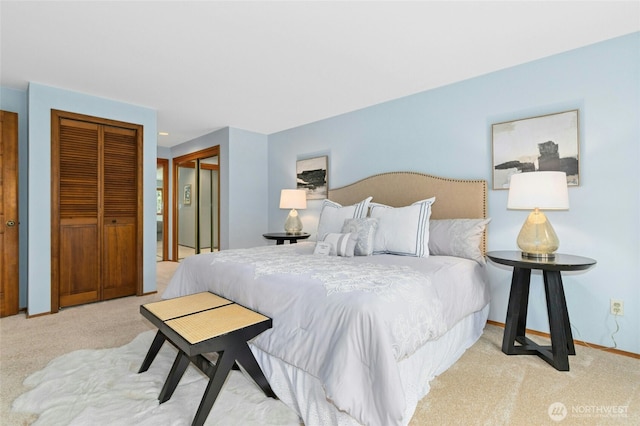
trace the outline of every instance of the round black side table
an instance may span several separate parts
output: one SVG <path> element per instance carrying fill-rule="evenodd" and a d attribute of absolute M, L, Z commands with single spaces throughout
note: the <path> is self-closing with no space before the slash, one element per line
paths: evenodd
<path fill-rule="evenodd" d="M 537 355 L 560 371 L 569 371 L 568 355 L 575 355 L 575 349 L 561 276 L 561 271 L 572 271 L 585 270 L 596 264 L 595 259 L 565 254 L 556 254 L 554 259 L 535 259 L 522 257 L 521 251 L 493 251 L 486 254 L 492 262 L 513 267 L 513 271 L 502 347 L 502 351 L 509 355 Z M 539 345 L 529 339 L 525 335 L 531 271 L 535 269 L 543 271 L 546 300 L 550 329 L 551 346 L 545 346 Z"/>
<path fill-rule="evenodd" d="M 267 233 L 263 234 L 263 237 L 269 240 L 276 240 L 276 245 L 283 245 L 285 241 L 289 241 L 290 244 L 295 244 L 299 240 L 303 240 L 309 238 L 310 234 L 308 233 L 293 234 L 289 234 L 282 232 L 278 233 Z"/>

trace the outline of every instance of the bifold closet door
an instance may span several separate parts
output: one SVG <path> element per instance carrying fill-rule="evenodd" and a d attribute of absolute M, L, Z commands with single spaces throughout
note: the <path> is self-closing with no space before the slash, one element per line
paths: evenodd
<path fill-rule="evenodd" d="M 138 164 L 136 144 L 137 142 L 136 131 L 112 127 L 104 127 L 104 153 L 103 240 L 103 299 L 107 299 L 136 294 L 138 274 L 137 261 L 137 198 L 137 172 Z"/>
<path fill-rule="evenodd" d="M 59 282 L 58 286 L 60 307 L 76 305 L 100 300 L 100 257 L 101 233 L 99 229 L 100 204 L 101 194 L 99 170 L 100 160 L 100 125 L 73 120 L 61 119 L 59 123 L 59 177 L 58 181 L 59 213 L 59 247 L 58 272 Z M 56 267 L 55 258 L 51 266 Z M 56 235 L 55 228 L 52 237 Z M 52 225 L 56 226 L 55 219 Z"/>
<path fill-rule="evenodd" d="M 141 168 L 140 159 L 141 131 L 135 124 L 130 128 L 111 125 L 101 118 L 91 122 L 92 117 L 70 118 L 62 112 L 56 112 L 52 118 L 52 212 L 52 309 L 136 294 L 141 282 L 141 265 L 142 251 L 140 227 L 141 197 Z"/>

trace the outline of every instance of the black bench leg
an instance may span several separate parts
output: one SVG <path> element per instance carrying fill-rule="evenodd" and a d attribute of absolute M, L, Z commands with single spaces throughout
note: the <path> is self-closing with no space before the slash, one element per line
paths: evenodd
<path fill-rule="evenodd" d="M 254 357 L 248 344 L 245 341 L 236 355 L 236 359 L 252 378 L 255 382 L 262 390 L 266 396 L 277 399 L 277 398 L 261 369 Z"/>
<path fill-rule="evenodd" d="M 215 371 L 208 384 L 191 426 L 200 426 L 204 424 L 215 401 L 225 381 L 235 362 L 235 354 L 233 350 L 226 350 L 220 354 L 215 367 Z"/>
<path fill-rule="evenodd" d="M 166 337 L 159 331 L 158 331 L 139 370 L 138 373 L 146 372 L 150 366 L 157 355 L 159 351 L 166 339 Z"/>
<path fill-rule="evenodd" d="M 179 351 L 174 362 L 167 378 L 158 398 L 161 404 L 170 399 L 184 373 L 190 362 L 189 357 L 181 351 Z"/>

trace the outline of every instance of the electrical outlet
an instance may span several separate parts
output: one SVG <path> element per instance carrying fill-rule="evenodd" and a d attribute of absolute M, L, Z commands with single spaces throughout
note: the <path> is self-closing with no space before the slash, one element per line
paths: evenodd
<path fill-rule="evenodd" d="M 615 299 L 610 299 L 610 312 L 612 315 L 623 316 L 624 314 L 624 304 L 623 300 Z"/>

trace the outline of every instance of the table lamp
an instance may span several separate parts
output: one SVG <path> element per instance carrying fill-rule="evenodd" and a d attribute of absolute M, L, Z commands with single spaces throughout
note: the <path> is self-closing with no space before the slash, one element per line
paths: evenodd
<path fill-rule="evenodd" d="M 569 210 L 569 203 L 566 173 L 562 172 L 546 171 L 542 172 L 529 172 L 511 175 L 507 209 L 516 209 L 533 210 L 526 220 L 517 238 L 517 245 L 522 251 L 522 256 L 528 258 L 553 260 L 555 256 L 554 252 L 559 248 L 559 240 L 553 228 L 545 215 L 541 210 Z"/>
<path fill-rule="evenodd" d="M 291 209 L 284 226 L 285 232 L 288 234 L 300 234 L 302 230 L 302 223 L 296 209 L 306 209 L 307 205 L 306 200 L 306 190 L 288 189 L 283 189 L 281 192 L 280 203 L 279 207 L 282 209 Z"/>

